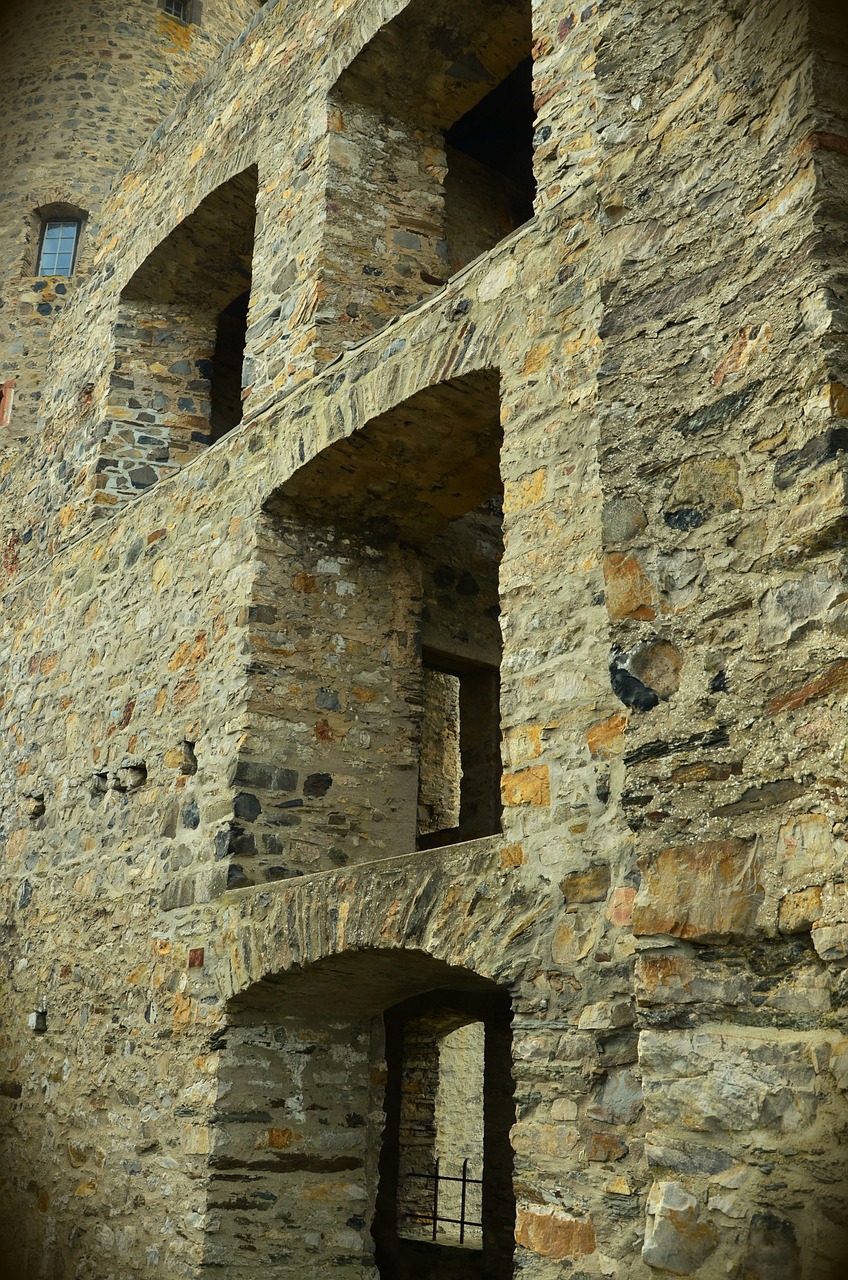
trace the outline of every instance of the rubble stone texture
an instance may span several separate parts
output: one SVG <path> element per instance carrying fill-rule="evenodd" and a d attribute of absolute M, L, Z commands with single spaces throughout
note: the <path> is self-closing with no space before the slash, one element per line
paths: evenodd
<path fill-rule="evenodd" d="M 575 9 L 545 0 L 195 0 L 182 22 L 153 0 L 27 2 L 3 10 L 4 126 L 0 148 L 0 382 L 0 457 L 3 986 L 0 1019 L 0 1237 L 5 1273 L 21 1280 L 339 1278 L 840 1280 L 848 1263 L 848 823 L 846 530 L 848 509 L 848 30 L 839 0 L 612 0 Z M 432 1154 L 440 1008 L 484 1024 L 482 1248 L 397 1237 L 397 1169 L 425 1167 Z M 71 277 L 35 277 L 40 221 L 52 209 L 84 217 L 77 264 Z"/>

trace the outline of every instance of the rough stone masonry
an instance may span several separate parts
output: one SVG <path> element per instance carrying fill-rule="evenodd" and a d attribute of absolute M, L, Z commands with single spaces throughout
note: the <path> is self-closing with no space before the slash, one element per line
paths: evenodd
<path fill-rule="evenodd" d="M 13 1280 L 305 1280 L 596 1280 L 840 1280 L 848 1258 L 848 737 L 848 30 L 839 0 L 599 0 L 577 10 L 553 0 L 67 0 L 30 0 L 3 11 L 4 123 L 0 145 L 0 543 L 2 547 L 2 933 L 0 1247 Z M 480 1121 L 464 1126 L 446 1040 L 463 1027 Z M 467 1144 L 476 1224 L 460 1244 L 455 1184 L 437 1194 Z M 55 220 L 77 227 L 71 274 L 44 271 L 43 240 Z"/>

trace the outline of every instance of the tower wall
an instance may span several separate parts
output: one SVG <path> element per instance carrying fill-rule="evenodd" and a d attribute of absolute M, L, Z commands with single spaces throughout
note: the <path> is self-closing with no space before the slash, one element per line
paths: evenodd
<path fill-rule="evenodd" d="M 45 0 L 19 0 L 4 9 L 0 22 L 4 72 L 4 121 L 0 147 L 0 294 L 5 304 L 0 311 L 0 382 L 15 382 L 14 409 L 0 445 L 0 459 L 35 428 L 43 391 L 47 341 L 54 321 L 78 283 L 89 271 L 102 201 L 115 175 L 231 41 L 235 40 L 261 7 L 255 0 L 194 0 L 192 21 L 184 23 L 168 15 L 158 0 L 124 0 L 118 5 L 79 0 L 57 6 Z M 75 208 L 85 214 L 76 268 L 70 278 L 36 276 L 41 221 L 36 210 L 52 206 Z"/>

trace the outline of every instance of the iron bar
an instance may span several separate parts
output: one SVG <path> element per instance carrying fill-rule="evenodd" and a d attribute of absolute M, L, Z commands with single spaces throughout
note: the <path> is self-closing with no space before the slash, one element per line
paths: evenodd
<path fill-rule="evenodd" d="M 483 1222 L 467 1218 L 467 1190 L 469 1186 L 482 1186 L 482 1179 L 468 1177 L 469 1158 L 464 1158 L 461 1171 L 460 1176 L 443 1174 L 440 1169 L 440 1160 L 436 1160 L 433 1173 L 419 1173 L 411 1172 L 406 1176 L 433 1182 L 432 1212 L 429 1217 L 423 1214 L 407 1214 L 408 1218 L 422 1222 L 432 1222 L 432 1241 L 437 1241 L 438 1222 L 460 1226 L 459 1243 L 465 1243 L 465 1227 L 483 1228 Z M 444 1215 L 439 1212 L 439 1200 L 440 1184 L 446 1182 L 459 1183 L 461 1187 L 460 1217 L 456 1218 Z"/>
<path fill-rule="evenodd" d="M 466 1202 L 468 1175 L 468 1158 L 464 1158 L 462 1169 L 461 1192 L 460 1221 L 460 1244 L 464 1243 L 465 1229 Z"/>

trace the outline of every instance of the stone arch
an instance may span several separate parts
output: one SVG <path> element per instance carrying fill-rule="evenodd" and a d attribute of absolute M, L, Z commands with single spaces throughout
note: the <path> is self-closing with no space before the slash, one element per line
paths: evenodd
<path fill-rule="evenodd" d="M 412 948 L 344 949 L 304 965 L 268 973 L 229 1000 L 226 1030 L 218 1034 L 219 1084 L 208 1179 L 208 1236 L 202 1273 L 251 1278 L 273 1265 L 275 1275 L 295 1279 L 329 1265 L 338 1276 L 367 1280 L 402 1280 L 406 1250 L 413 1250 L 420 1277 L 484 1275 L 511 1276 L 514 1206 L 512 1202 L 509 1130 L 514 1114 L 509 1063 L 509 994 L 483 975 Z M 420 1033 L 411 1062 L 402 1047 L 404 1020 L 425 1009 L 459 1008 L 487 1025 L 488 1112 L 484 1183 L 484 1245 L 471 1259 L 450 1246 L 399 1240 L 393 1220 L 396 1183 L 390 1170 L 397 1155 L 398 1134 L 391 1099 L 401 1087 L 399 1072 L 414 1072 L 421 1056 Z M 373 1234 L 379 1199 L 382 1204 L 377 1256 Z"/>
<path fill-rule="evenodd" d="M 330 91 L 326 209 L 320 266 L 323 300 L 317 323 L 320 356 L 334 354 L 378 329 L 445 283 L 451 275 L 533 216 L 535 189 L 533 161 L 532 16 L 528 0 L 506 0 L 494 6 L 473 0 L 461 6 L 412 0 L 378 30 L 340 74 Z"/>
<path fill-rule="evenodd" d="M 479 369 L 424 388 L 317 453 L 266 499 L 257 532 L 257 564 L 250 621 L 252 651 L 247 731 L 233 767 L 234 821 L 230 834 L 230 888 L 405 853 L 428 845 L 456 843 L 493 834 L 500 829 L 500 768 L 498 574 L 502 554 L 500 452 L 502 438 L 499 372 Z M 443 733 L 456 737 L 463 771 L 455 805 L 446 818 L 422 815 L 422 719 L 435 730 L 430 776 L 436 796 L 450 786 L 436 715 L 427 716 L 446 681 L 458 686 L 458 708 Z"/>
<path fill-rule="evenodd" d="M 114 363 L 106 412 L 105 438 L 98 468 L 99 505 L 108 509 L 175 471 L 240 422 L 244 392 L 243 370 L 252 269 L 258 181 L 257 166 L 251 166 L 217 187 L 162 239 L 123 285 L 114 332 Z"/>

